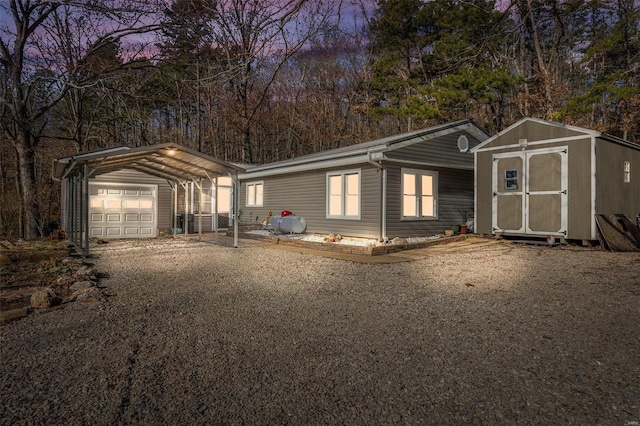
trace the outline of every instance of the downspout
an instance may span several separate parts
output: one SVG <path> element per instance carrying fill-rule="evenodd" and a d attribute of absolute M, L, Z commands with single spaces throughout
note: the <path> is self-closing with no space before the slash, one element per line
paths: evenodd
<path fill-rule="evenodd" d="M 384 157 L 384 153 L 376 153 L 377 161 L 374 161 L 371 151 L 367 151 L 367 161 L 375 167 L 382 171 L 382 187 L 381 212 L 379 232 L 379 241 L 387 241 L 387 174 L 387 169 L 381 164 Z"/>

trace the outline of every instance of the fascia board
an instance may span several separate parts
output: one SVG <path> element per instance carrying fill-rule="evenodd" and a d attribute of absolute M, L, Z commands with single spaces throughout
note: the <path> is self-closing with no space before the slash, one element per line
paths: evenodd
<path fill-rule="evenodd" d="M 264 177 L 287 174 L 306 171 L 348 166 L 357 164 L 368 163 L 368 155 L 358 155 L 347 158 L 341 158 L 322 161 L 316 161 L 309 163 L 286 166 L 265 170 L 258 170 L 254 171 L 252 169 L 238 175 L 240 180 L 254 179 Z"/>
<path fill-rule="evenodd" d="M 326 156 L 315 156 L 308 158 L 293 159 L 280 162 L 263 165 L 259 165 L 249 169 L 246 169 L 245 174 L 255 174 L 253 173 L 263 172 L 267 173 L 272 171 L 276 174 L 282 174 L 276 171 L 279 169 L 289 169 L 298 166 L 309 166 L 316 169 L 316 165 L 329 161 L 337 161 L 346 157 L 352 157 L 375 152 L 385 151 L 389 148 L 385 145 L 376 147 L 370 148 L 364 148 L 338 153 L 332 153 L 328 150 Z M 244 173 L 239 174 L 244 176 Z"/>

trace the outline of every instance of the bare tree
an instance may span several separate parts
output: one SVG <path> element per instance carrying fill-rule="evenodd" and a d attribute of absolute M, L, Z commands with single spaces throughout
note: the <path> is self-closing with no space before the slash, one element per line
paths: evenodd
<path fill-rule="evenodd" d="M 254 145 L 260 142 L 252 139 L 252 128 L 258 113 L 269 95 L 271 86 L 283 66 L 321 32 L 335 25 L 336 9 L 340 7 L 340 1 L 329 0 L 223 0 L 210 4 L 212 18 L 209 25 L 214 45 L 222 54 L 229 89 L 233 91 L 235 104 L 231 106 L 239 120 L 238 127 L 242 135 L 243 161 L 250 162 L 254 161 Z"/>
<path fill-rule="evenodd" d="M 33 238 L 41 232 L 43 224 L 38 215 L 39 208 L 36 193 L 36 150 L 42 138 L 46 135 L 52 110 L 72 88 L 91 84 L 98 76 L 81 72 L 87 58 L 104 46 L 125 37 L 154 30 L 153 11 L 158 9 L 151 2 L 132 0 L 107 0 L 100 2 L 28 0 L 9 0 L 8 4 L 2 3 L 3 12 L 11 17 L 11 22 L 0 25 L 0 71 L 1 75 L 0 106 L 2 117 L 0 121 L 1 130 L 16 151 L 19 188 L 23 219 L 20 235 L 28 239 Z"/>

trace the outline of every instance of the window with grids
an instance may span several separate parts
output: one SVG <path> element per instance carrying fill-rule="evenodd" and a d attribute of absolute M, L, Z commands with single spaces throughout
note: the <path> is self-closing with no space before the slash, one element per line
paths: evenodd
<path fill-rule="evenodd" d="M 631 172 L 631 168 L 630 161 L 625 161 L 624 164 L 624 182 L 626 183 L 630 183 Z"/>
<path fill-rule="evenodd" d="M 402 219 L 437 219 L 437 191 L 438 173 L 430 171 L 406 169 L 402 169 Z"/>
<path fill-rule="evenodd" d="M 327 173 L 327 210 L 326 214 L 327 218 L 348 219 L 360 219 L 360 170 L 336 172 Z"/>
<path fill-rule="evenodd" d="M 263 201 L 264 181 L 258 182 L 246 183 L 246 207 L 263 207 Z"/>

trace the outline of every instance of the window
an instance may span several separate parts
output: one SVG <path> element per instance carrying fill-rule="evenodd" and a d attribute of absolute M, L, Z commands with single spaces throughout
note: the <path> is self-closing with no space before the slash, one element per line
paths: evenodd
<path fill-rule="evenodd" d="M 350 171 L 331 173 L 327 173 L 327 218 L 356 219 L 360 219 L 360 170 L 356 171 Z"/>
<path fill-rule="evenodd" d="M 631 172 L 630 161 L 625 161 L 624 164 L 624 182 L 626 183 L 630 183 L 630 178 Z"/>
<path fill-rule="evenodd" d="M 247 183 L 246 188 L 246 207 L 263 207 L 263 194 L 264 182 L 254 182 L 252 183 Z"/>
<path fill-rule="evenodd" d="M 518 170 L 506 170 L 505 172 L 504 189 L 507 190 L 517 190 L 518 188 Z"/>
<path fill-rule="evenodd" d="M 414 219 L 437 219 L 437 187 L 438 173 L 429 171 L 402 169 L 402 217 Z"/>

